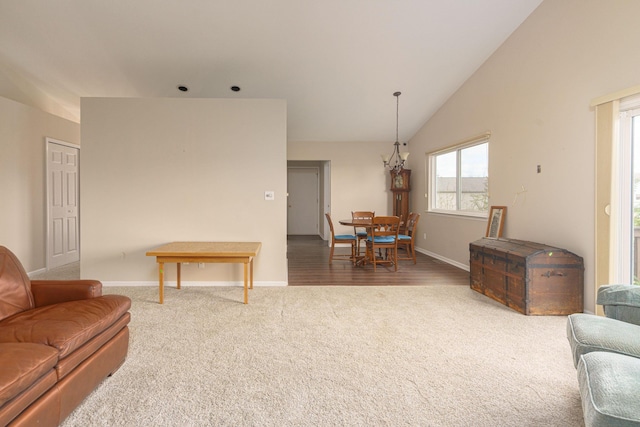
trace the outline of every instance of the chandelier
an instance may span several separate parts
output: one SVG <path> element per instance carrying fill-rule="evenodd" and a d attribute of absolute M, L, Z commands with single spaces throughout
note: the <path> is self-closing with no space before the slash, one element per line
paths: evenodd
<path fill-rule="evenodd" d="M 408 157 L 410 153 L 408 152 L 403 152 L 401 153 L 399 149 L 400 145 L 398 136 L 399 98 L 402 92 L 395 92 L 393 95 L 395 96 L 397 101 L 396 116 L 396 140 L 394 144 L 394 149 L 391 155 L 381 155 L 383 162 L 385 167 L 396 172 L 398 172 L 402 170 Z"/>

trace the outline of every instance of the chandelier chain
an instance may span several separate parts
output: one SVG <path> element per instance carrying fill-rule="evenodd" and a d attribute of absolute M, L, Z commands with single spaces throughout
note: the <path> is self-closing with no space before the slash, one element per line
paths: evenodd
<path fill-rule="evenodd" d="M 402 93 L 398 91 L 393 94 L 396 98 L 396 140 L 394 144 L 394 150 L 390 156 L 381 155 L 385 167 L 396 172 L 402 171 L 409 153 L 407 152 L 400 153 L 399 132 L 399 97 Z"/>
<path fill-rule="evenodd" d="M 397 104 L 396 113 L 396 142 L 399 142 L 399 98 L 400 93 L 399 92 L 395 92 L 399 95 L 396 95 Z"/>

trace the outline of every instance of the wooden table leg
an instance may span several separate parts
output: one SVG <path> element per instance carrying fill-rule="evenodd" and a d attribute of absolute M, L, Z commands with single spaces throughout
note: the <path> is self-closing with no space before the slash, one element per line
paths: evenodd
<path fill-rule="evenodd" d="M 250 289 L 253 289 L 253 256 L 250 261 Z"/>
<path fill-rule="evenodd" d="M 163 305 L 164 293 L 164 263 L 162 262 L 158 262 L 159 270 L 159 303 Z"/>
<path fill-rule="evenodd" d="M 244 264 L 243 262 L 244 270 L 244 304 L 248 304 L 248 264 L 246 261 Z"/>
<path fill-rule="evenodd" d="M 177 263 L 177 289 L 181 289 L 181 263 Z"/>

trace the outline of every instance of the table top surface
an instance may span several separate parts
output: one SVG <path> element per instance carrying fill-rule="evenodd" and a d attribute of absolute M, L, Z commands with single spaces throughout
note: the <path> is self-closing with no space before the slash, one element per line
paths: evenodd
<path fill-rule="evenodd" d="M 368 219 L 342 219 L 344 220 L 339 220 L 339 223 L 343 225 L 352 226 L 367 226 L 372 224 L 372 220 Z"/>
<path fill-rule="evenodd" d="M 223 257 L 250 256 L 256 256 L 261 247 L 261 242 L 171 242 L 155 248 L 147 252 L 145 256 L 200 256 Z"/>

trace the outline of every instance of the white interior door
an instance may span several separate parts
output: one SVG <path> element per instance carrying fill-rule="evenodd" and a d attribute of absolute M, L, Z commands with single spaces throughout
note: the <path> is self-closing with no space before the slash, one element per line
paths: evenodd
<path fill-rule="evenodd" d="M 78 261 L 80 256 L 79 245 L 79 146 L 48 138 L 46 142 L 47 160 L 47 204 L 48 208 L 47 221 L 47 268 L 52 268 Z"/>
<path fill-rule="evenodd" d="M 319 172 L 318 168 L 297 168 L 293 167 L 288 169 L 287 184 L 288 195 L 287 234 L 296 235 L 319 235 Z"/>

